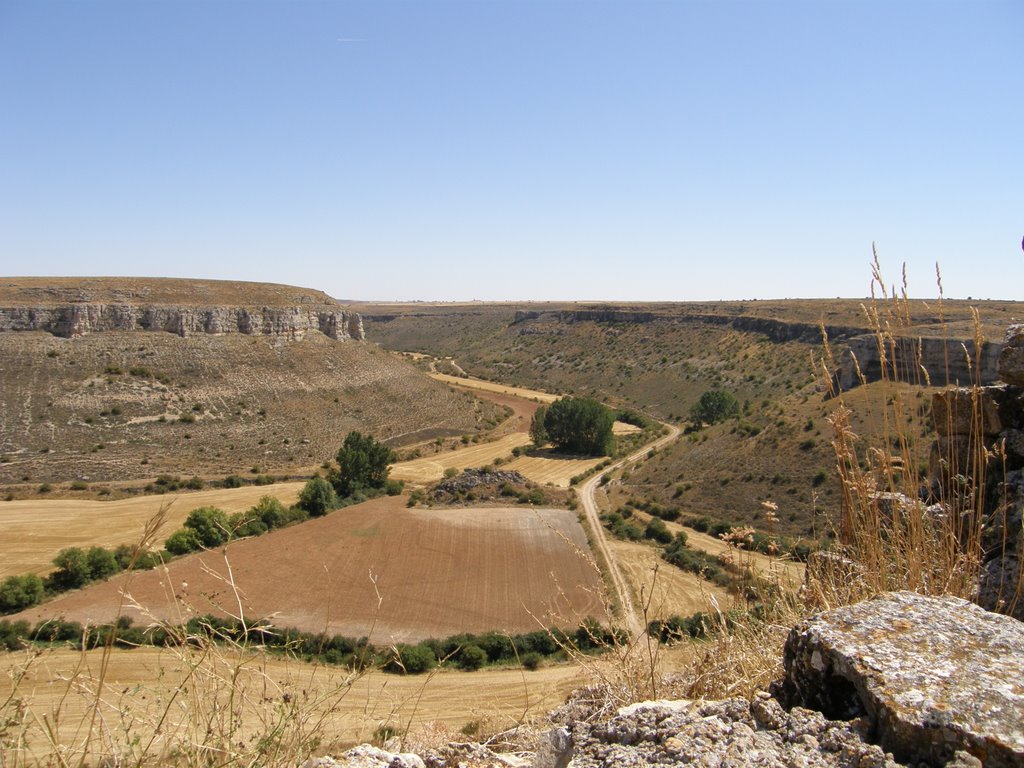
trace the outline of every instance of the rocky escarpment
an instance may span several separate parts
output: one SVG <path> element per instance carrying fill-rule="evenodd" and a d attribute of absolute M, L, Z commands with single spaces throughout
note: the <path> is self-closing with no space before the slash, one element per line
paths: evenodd
<path fill-rule="evenodd" d="M 15 331 L 43 331 L 62 337 L 76 337 L 99 332 L 161 331 L 173 333 L 183 337 L 196 334 L 239 334 L 264 335 L 295 340 L 300 339 L 309 331 L 318 331 L 331 338 L 362 340 L 364 336 L 361 316 L 332 305 L 280 307 L 157 305 L 142 305 L 126 303 L 83 303 L 54 306 L 24 306 L 0 307 L 0 332 Z"/>
<path fill-rule="evenodd" d="M 998 356 L 998 376 L 1004 383 L 987 387 L 953 388 L 934 394 L 932 405 L 934 426 L 937 436 L 930 456 L 930 474 L 933 488 L 956 488 L 960 498 L 945 500 L 973 513 L 976 508 L 982 514 L 979 527 L 969 515 L 964 528 L 980 530 L 983 565 L 978 602 L 988 609 L 1006 611 L 1024 621 L 1024 574 L 1021 569 L 1024 558 L 1024 326 L 1016 325 L 1009 328 Z"/>
<path fill-rule="evenodd" d="M 680 314 L 608 308 L 590 308 L 555 311 L 520 310 L 516 312 L 512 324 L 524 326 L 524 331 L 533 323 L 569 324 L 582 322 L 639 324 L 660 323 L 726 326 L 741 332 L 761 334 L 774 343 L 796 342 L 821 345 L 823 330 L 830 343 L 837 347 L 839 369 L 836 375 L 836 385 L 847 391 L 864 382 L 878 381 L 883 377 L 883 356 L 874 334 L 866 333 L 866 327 L 786 321 L 767 317 L 706 313 Z M 891 379 L 914 382 L 928 380 L 934 385 L 977 382 L 988 384 L 998 379 L 996 362 L 1000 349 L 1000 344 L 983 342 L 979 353 L 972 339 L 950 339 L 927 336 L 895 340 L 895 349 L 884 350 L 888 369 L 884 373 Z"/>

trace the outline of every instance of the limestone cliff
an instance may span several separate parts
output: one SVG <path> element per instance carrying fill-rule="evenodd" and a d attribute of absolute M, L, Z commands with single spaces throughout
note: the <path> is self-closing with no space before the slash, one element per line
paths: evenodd
<path fill-rule="evenodd" d="M 739 331 L 762 334 L 774 343 L 796 342 L 821 345 L 823 326 L 814 323 L 794 322 L 759 316 L 706 313 L 683 314 L 602 307 L 598 308 L 551 311 L 520 310 L 515 313 L 512 326 L 533 322 L 570 324 L 583 322 L 640 324 L 657 323 L 728 326 Z M 960 382 L 965 385 L 978 380 L 985 385 L 997 380 L 996 363 L 1000 348 L 1000 344 L 984 342 L 978 354 L 973 339 L 946 339 L 935 335 L 898 340 L 896 350 L 899 370 L 888 374 L 905 381 L 924 381 L 926 375 L 934 386 Z M 857 386 L 862 378 L 868 382 L 880 380 L 882 373 L 882 357 L 875 336 L 862 327 L 825 324 L 824 330 L 831 343 L 837 347 L 839 366 L 837 383 L 844 391 Z M 893 360 L 892 350 L 886 350 L 886 359 Z"/>
<path fill-rule="evenodd" d="M 75 337 L 103 331 L 162 331 L 184 336 L 196 334 L 260 334 L 299 340 L 307 331 L 319 331 L 330 338 L 363 340 L 364 336 L 360 315 L 327 305 L 321 306 L 267 307 L 159 305 L 77 303 L 60 306 L 44 306 L 0 307 L 0 331 L 42 331 L 63 337 Z"/>
<path fill-rule="evenodd" d="M 44 331 L 60 337 L 77 337 L 99 332 L 161 331 L 183 336 L 198 334 L 232 334 L 263 335 L 293 340 L 301 339 L 308 331 L 318 331 L 335 340 L 364 339 L 361 317 L 322 292 L 278 284 L 158 278 L 8 278 L 0 280 L 0 331 Z"/>

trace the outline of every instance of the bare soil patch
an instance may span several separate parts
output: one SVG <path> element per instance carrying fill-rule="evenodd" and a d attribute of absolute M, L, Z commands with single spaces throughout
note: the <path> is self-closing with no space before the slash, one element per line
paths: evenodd
<path fill-rule="evenodd" d="M 33 620 L 56 615 L 90 624 L 113 619 L 123 588 L 153 616 L 174 622 L 207 613 L 271 617 L 276 625 L 357 637 L 366 636 L 378 644 L 493 630 L 531 631 L 543 625 L 575 626 L 587 615 L 603 615 L 599 576 L 589 560 L 586 539 L 574 513 L 562 510 L 511 508 L 431 510 L 405 508 L 403 497 L 385 497 L 256 538 L 234 542 L 224 551 L 208 552 L 173 561 L 164 569 L 134 574 L 126 585 L 124 576 L 65 595 L 19 616 Z M 139 621 L 147 620 L 142 610 L 132 609 L 126 613 Z"/>

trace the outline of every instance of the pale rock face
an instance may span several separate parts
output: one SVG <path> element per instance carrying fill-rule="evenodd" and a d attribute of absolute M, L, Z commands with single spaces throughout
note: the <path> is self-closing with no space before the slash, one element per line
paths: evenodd
<path fill-rule="evenodd" d="M 792 629 L 785 647 L 785 678 L 775 689 L 788 706 L 809 707 L 835 718 L 866 717 L 884 749 L 903 759 L 924 760 L 939 765 L 953 759 L 957 750 L 972 754 L 990 768 L 1008 768 L 1024 764 L 1024 624 L 1010 617 L 991 613 L 967 601 L 952 597 L 934 598 L 901 591 L 820 614 Z"/>
<path fill-rule="evenodd" d="M 154 305 L 77 303 L 64 306 L 0 308 L 0 331 L 42 331 L 66 338 L 107 331 L 159 331 L 173 333 L 182 337 L 197 334 L 234 334 L 265 335 L 288 340 L 301 340 L 308 331 L 318 331 L 336 340 L 363 340 L 365 336 L 360 315 L 330 305 L 283 307 L 269 307 Z"/>
<path fill-rule="evenodd" d="M 1005 334 L 1002 350 L 999 355 L 998 362 L 998 373 L 1001 380 L 1009 384 L 1024 386 L 1024 324 L 1010 325 Z"/>

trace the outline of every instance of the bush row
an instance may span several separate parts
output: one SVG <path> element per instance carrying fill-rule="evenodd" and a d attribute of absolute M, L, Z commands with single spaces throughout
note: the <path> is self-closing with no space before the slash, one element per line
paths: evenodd
<path fill-rule="evenodd" d="M 491 632 L 483 634 L 459 634 L 442 640 L 430 639 L 414 645 L 404 644 L 383 648 L 371 645 L 365 637 L 359 639 L 271 627 L 266 624 L 207 616 L 194 618 L 177 628 L 134 626 L 129 618 L 121 616 L 116 623 L 84 628 L 80 623 L 57 620 L 41 622 L 33 626 L 25 621 L 0 620 L 0 650 L 16 650 L 32 643 L 65 643 L 81 650 L 112 646 L 131 648 L 146 645 L 162 647 L 197 645 L 211 641 L 260 646 L 271 652 L 291 654 L 305 660 L 345 666 L 355 669 L 374 667 L 396 674 L 420 674 L 440 665 L 472 671 L 488 664 L 516 663 L 530 669 L 536 669 L 544 659 L 563 659 L 567 648 L 584 653 L 596 653 L 624 639 L 591 619 L 585 620 L 574 632 L 552 629 L 514 635 Z"/>

